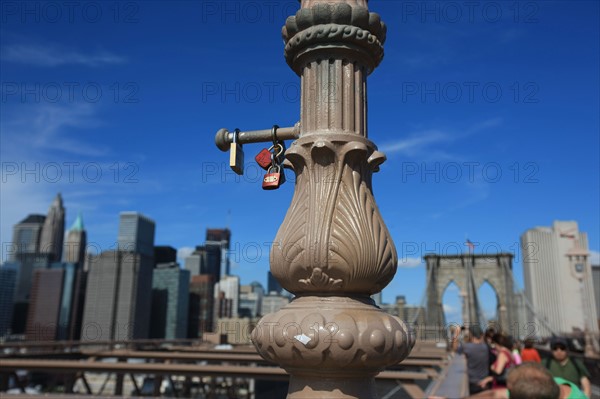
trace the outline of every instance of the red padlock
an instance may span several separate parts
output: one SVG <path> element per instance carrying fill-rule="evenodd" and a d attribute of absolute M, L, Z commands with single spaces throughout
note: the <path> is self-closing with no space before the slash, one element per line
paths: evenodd
<path fill-rule="evenodd" d="M 272 165 L 272 155 L 269 149 L 263 148 L 255 157 L 256 162 L 264 169 L 268 171 L 269 169 Z"/>
<path fill-rule="evenodd" d="M 285 174 L 280 173 L 281 169 L 279 165 L 275 165 L 277 166 L 272 166 L 268 169 L 268 173 L 264 175 L 262 186 L 263 190 L 271 190 L 278 189 L 285 179 Z"/>

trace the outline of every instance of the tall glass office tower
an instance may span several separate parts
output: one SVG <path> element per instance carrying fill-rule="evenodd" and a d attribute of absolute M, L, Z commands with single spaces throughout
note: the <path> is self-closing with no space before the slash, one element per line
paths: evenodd
<path fill-rule="evenodd" d="M 119 251 L 132 252 L 141 254 L 153 258 L 154 254 L 154 245 L 155 223 L 153 220 L 137 212 L 122 212 L 120 215 L 120 220 L 118 236 L 118 247 Z"/>

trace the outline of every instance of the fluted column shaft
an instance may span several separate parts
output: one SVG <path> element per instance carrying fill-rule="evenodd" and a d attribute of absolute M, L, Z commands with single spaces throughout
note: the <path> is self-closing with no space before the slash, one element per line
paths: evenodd
<path fill-rule="evenodd" d="M 305 66 L 301 79 L 302 98 L 301 103 L 301 134 L 330 132 L 341 133 L 352 133 L 367 137 L 367 107 L 366 84 L 366 68 L 355 62 L 345 59 L 330 59 L 314 60 Z"/>

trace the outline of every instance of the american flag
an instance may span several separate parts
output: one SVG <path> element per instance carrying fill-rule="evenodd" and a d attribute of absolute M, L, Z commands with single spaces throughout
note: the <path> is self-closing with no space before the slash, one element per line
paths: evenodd
<path fill-rule="evenodd" d="M 473 253 L 474 252 L 475 244 L 468 239 L 467 239 L 465 244 L 467 245 L 469 249 L 469 253 Z"/>

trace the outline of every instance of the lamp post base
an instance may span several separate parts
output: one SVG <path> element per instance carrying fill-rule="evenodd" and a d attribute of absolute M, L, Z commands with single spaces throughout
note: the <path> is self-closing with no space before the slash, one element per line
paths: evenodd
<path fill-rule="evenodd" d="M 325 376 L 309 376 L 293 375 L 290 379 L 289 389 L 287 399 L 311 399 L 315 398 L 324 399 L 373 399 L 377 398 L 374 378 L 362 377 L 357 376 L 340 378 L 329 378 Z"/>
<path fill-rule="evenodd" d="M 335 296 L 300 296 L 277 312 L 264 316 L 252 332 L 252 340 L 259 354 L 264 358 L 279 364 L 290 374 L 289 398 L 320 398 L 337 399 L 350 398 L 363 399 L 376 398 L 374 377 L 387 366 L 396 364 L 406 358 L 415 342 L 415 336 L 402 320 L 380 310 L 368 296 L 341 297 Z"/>

